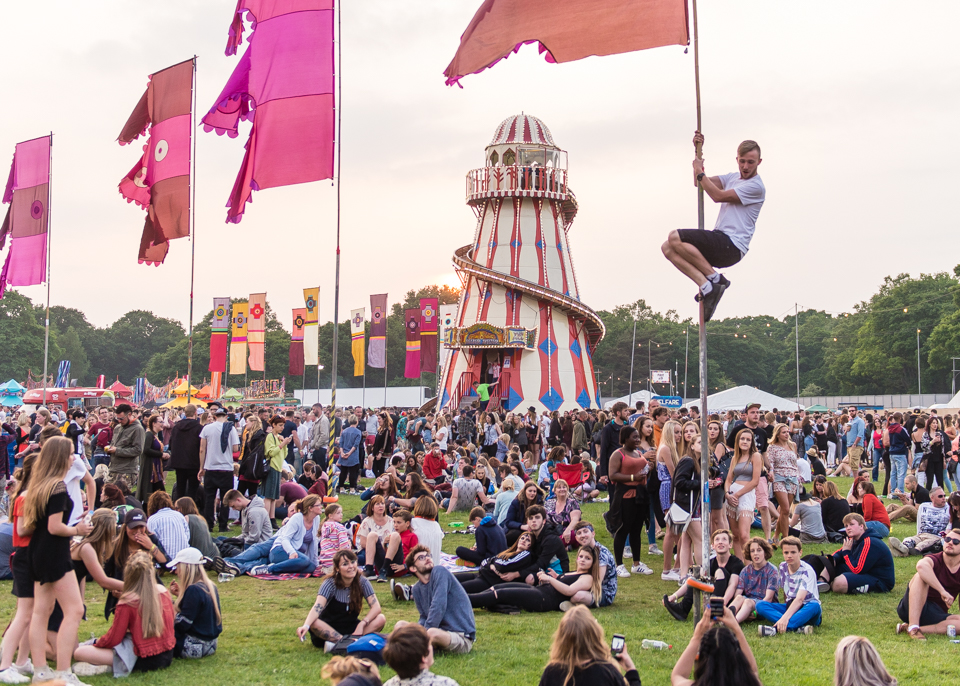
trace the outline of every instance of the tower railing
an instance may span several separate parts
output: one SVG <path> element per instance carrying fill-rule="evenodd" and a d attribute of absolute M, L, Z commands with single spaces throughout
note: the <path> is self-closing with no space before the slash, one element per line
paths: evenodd
<path fill-rule="evenodd" d="M 508 197 L 539 197 L 564 201 L 570 194 L 567 184 L 567 170 L 551 167 L 514 165 L 510 166 L 497 165 L 485 167 L 468 171 L 466 178 L 466 198 L 468 203 L 481 202 L 489 198 Z"/>

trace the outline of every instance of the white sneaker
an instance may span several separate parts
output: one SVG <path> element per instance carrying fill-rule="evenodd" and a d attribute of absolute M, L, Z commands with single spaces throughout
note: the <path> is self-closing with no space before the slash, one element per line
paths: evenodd
<path fill-rule="evenodd" d="M 104 674 L 113 671 L 112 666 L 104 665 L 96 665 L 85 662 L 76 662 L 72 667 L 73 673 L 79 676 L 92 676 Z"/>
<path fill-rule="evenodd" d="M 664 554 L 662 550 L 660 550 L 656 544 L 654 544 L 649 546 L 648 550 L 648 554 L 661 556 Z"/>
<path fill-rule="evenodd" d="M 34 668 L 32 662 L 29 657 L 26 662 L 22 665 L 18 665 L 15 663 L 11 665 L 11 668 L 15 670 L 22 675 L 32 675 L 34 672 Z"/>
<path fill-rule="evenodd" d="M 375 476 L 372 470 L 366 470 L 365 478 L 375 478 Z"/>
<path fill-rule="evenodd" d="M 32 679 L 32 683 L 41 683 L 50 681 L 58 677 L 57 676 L 56 672 L 45 665 L 44 667 L 35 668 Z"/>
<path fill-rule="evenodd" d="M 268 565 L 258 565 L 251 568 L 248 572 L 248 576 L 257 576 L 268 573 Z"/>
<path fill-rule="evenodd" d="M 575 606 L 569 601 L 564 601 L 560 603 L 559 608 L 561 612 L 567 612 Z"/>
<path fill-rule="evenodd" d="M 626 546 L 624 549 L 623 556 L 633 558 L 632 546 Z"/>
<path fill-rule="evenodd" d="M 679 581 L 681 577 L 680 576 L 679 571 L 672 569 L 661 574 L 661 579 L 665 581 Z"/>
<path fill-rule="evenodd" d="M 327 653 L 331 653 L 334 648 L 335 648 L 336 644 L 330 641 L 325 641 L 324 644 L 324 652 Z"/>
<path fill-rule="evenodd" d="M 54 671 L 55 678 L 61 680 L 69 686 L 90 686 L 82 682 L 72 671 L 66 670 L 68 671 Z"/>
<path fill-rule="evenodd" d="M 616 567 L 616 572 L 618 577 L 622 578 L 626 578 L 631 576 L 630 572 L 626 569 L 625 565 L 621 564 Z"/>
<path fill-rule="evenodd" d="M 0 683 L 9 684 L 24 684 L 30 682 L 30 678 L 21 674 L 15 669 L 10 667 L 1 671 L 0 672 Z"/>
<path fill-rule="evenodd" d="M 651 575 L 655 572 L 642 562 L 636 562 L 631 569 L 631 573 L 635 574 Z"/>

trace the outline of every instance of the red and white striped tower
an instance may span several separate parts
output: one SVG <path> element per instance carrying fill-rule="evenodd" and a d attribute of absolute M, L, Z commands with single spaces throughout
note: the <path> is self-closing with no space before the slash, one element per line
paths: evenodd
<path fill-rule="evenodd" d="M 444 330 L 444 344 L 452 350 L 441 376 L 440 406 L 455 408 L 470 396 L 472 381 L 491 382 L 488 370 L 495 361 L 502 371 L 490 407 L 498 403 L 509 411 L 534 406 L 539 411 L 599 407 L 599 394 L 593 370 L 592 353 L 604 334 L 604 325 L 596 313 L 581 302 L 567 234 L 577 212 L 577 200 L 568 185 L 566 153 L 557 147 L 547 126 L 534 116 L 520 114 L 508 118 L 499 125 L 485 154 L 485 166 L 467 173 L 466 201 L 478 217 L 474 241 L 456 251 L 452 260 L 464 285 L 454 328 Z"/>

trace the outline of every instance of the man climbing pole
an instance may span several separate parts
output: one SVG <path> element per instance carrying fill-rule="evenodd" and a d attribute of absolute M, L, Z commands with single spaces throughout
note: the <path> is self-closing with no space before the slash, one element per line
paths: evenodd
<path fill-rule="evenodd" d="M 712 200 L 721 206 L 714 230 L 682 229 L 671 231 L 666 242 L 662 246 L 663 254 L 684 274 L 700 287 L 695 301 L 703 300 L 705 322 L 711 319 L 724 292 L 731 282 L 715 269 L 734 266 L 745 256 L 756 227 L 756 222 L 765 199 L 765 187 L 757 171 L 762 159 L 759 145 L 750 139 L 739 144 L 737 152 L 738 172 L 710 177 L 705 174 L 703 160 L 698 153 L 692 164 L 698 183 Z M 693 139 L 696 151 L 702 150 L 703 136 L 698 130 Z"/>

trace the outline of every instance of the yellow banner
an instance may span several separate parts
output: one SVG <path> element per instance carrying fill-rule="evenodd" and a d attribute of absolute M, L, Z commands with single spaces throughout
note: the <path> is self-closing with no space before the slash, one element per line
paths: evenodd
<path fill-rule="evenodd" d="M 360 308 L 351 311 L 351 327 L 352 351 L 355 365 L 354 368 L 354 376 L 363 376 L 365 372 L 365 308 Z"/>
<path fill-rule="evenodd" d="M 242 375 L 246 373 L 247 344 L 248 319 L 249 307 L 248 302 L 237 302 L 232 305 L 232 319 L 229 374 Z"/>

